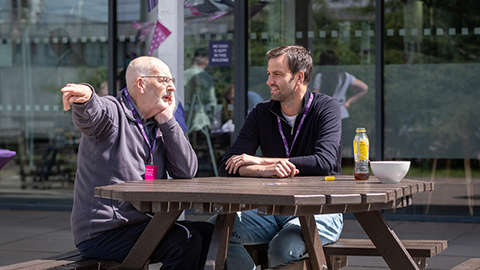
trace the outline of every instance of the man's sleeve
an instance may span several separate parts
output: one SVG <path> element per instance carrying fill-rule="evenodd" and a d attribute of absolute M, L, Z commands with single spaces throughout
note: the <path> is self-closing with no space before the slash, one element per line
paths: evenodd
<path fill-rule="evenodd" d="M 101 98 L 92 89 L 93 93 L 91 99 L 84 103 L 74 103 L 72 106 L 72 121 L 81 131 L 86 136 L 97 137 L 113 130 L 118 126 L 118 117 L 113 116 L 116 111 L 112 106 L 114 106 L 114 102 L 107 99 L 107 97 Z"/>
<path fill-rule="evenodd" d="M 333 98 L 329 98 L 321 107 L 319 111 L 317 111 L 317 115 L 312 116 L 319 120 L 314 123 L 318 126 L 317 139 L 315 145 L 315 151 L 313 155 L 305 156 L 292 157 L 289 159 L 299 170 L 301 175 L 332 175 L 341 173 L 340 162 L 338 161 L 341 157 L 341 115 L 340 108 L 337 101 Z"/>
<path fill-rule="evenodd" d="M 198 160 L 195 152 L 183 133 L 183 131 L 175 119 L 173 118 L 162 124 L 158 124 L 163 135 L 164 145 L 166 153 L 166 169 L 172 178 L 192 178 L 196 175 L 198 167 Z"/>
<path fill-rule="evenodd" d="M 255 107 L 248 115 L 240 132 L 237 138 L 231 147 L 228 149 L 223 158 L 220 165 L 219 174 L 222 176 L 240 176 L 237 170 L 237 174 L 228 174 L 228 171 L 225 170 L 226 165 L 225 164 L 230 157 L 234 155 L 240 155 L 244 153 L 250 155 L 254 156 L 259 146 L 258 114 L 258 111 Z"/>

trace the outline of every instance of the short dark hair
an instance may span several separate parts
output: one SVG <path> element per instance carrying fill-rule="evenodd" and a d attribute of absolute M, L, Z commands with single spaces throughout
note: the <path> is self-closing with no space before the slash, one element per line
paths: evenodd
<path fill-rule="evenodd" d="M 208 65 L 208 52 L 206 49 L 202 48 L 199 48 L 195 50 L 194 54 L 194 58 L 192 59 L 192 63 L 202 66 L 203 65 Z"/>
<path fill-rule="evenodd" d="M 200 56 L 203 57 L 208 57 L 208 51 L 204 48 L 199 48 L 197 49 L 196 49 L 194 53 L 194 57 Z"/>
<path fill-rule="evenodd" d="M 268 59 L 276 58 L 282 55 L 286 55 L 290 71 L 294 74 L 298 73 L 300 71 L 304 72 L 304 84 L 308 84 L 311 78 L 313 71 L 313 62 L 312 58 L 310 54 L 303 46 L 295 45 L 285 45 L 269 50 L 266 55 Z"/>
<path fill-rule="evenodd" d="M 338 57 L 333 50 L 326 50 L 322 52 L 320 56 L 320 65 L 338 65 L 339 63 L 339 59 Z"/>

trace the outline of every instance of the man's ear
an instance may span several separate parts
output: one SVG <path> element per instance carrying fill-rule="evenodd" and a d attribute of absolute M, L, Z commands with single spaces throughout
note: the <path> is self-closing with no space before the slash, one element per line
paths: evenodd
<path fill-rule="evenodd" d="M 145 93 L 146 85 L 146 81 L 142 78 L 140 77 L 137 77 L 136 81 L 135 79 L 135 89 L 139 94 L 143 94 Z"/>
<path fill-rule="evenodd" d="M 305 76 L 304 72 L 302 71 L 300 71 L 295 75 L 296 79 L 295 77 L 296 81 L 296 84 L 303 84 Z"/>

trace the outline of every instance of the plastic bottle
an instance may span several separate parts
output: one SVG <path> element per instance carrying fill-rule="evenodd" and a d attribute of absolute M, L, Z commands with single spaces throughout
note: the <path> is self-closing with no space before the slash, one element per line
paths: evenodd
<path fill-rule="evenodd" d="M 365 128 L 356 128 L 356 134 L 353 141 L 354 155 L 355 166 L 354 170 L 354 174 L 355 180 L 363 181 L 369 179 L 369 140 Z"/>

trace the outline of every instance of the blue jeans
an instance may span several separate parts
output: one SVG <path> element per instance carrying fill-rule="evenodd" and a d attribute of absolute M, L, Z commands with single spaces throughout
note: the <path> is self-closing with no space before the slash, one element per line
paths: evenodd
<path fill-rule="evenodd" d="M 283 264 L 300 259 L 307 254 L 306 248 L 298 217 L 292 216 L 282 216 L 278 215 L 266 216 L 257 215 L 257 210 L 248 210 L 250 211 L 237 212 L 237 214 L 227 255 L 227 265 L 229 270 L 250 270 L 255 269 L 255 264 L 246 250 L 243 245 L 269 244 L 268 253 L 270 267 L 274 267 Z M 315 215 L 316 222 L 321 241 L 323 245 L 335 242 L 340 236 L 343 226 L 343 214 L 325 214 L 323 215 Z M 215 223 L 216 215 L 209 219 L 209 222 Z"/>

